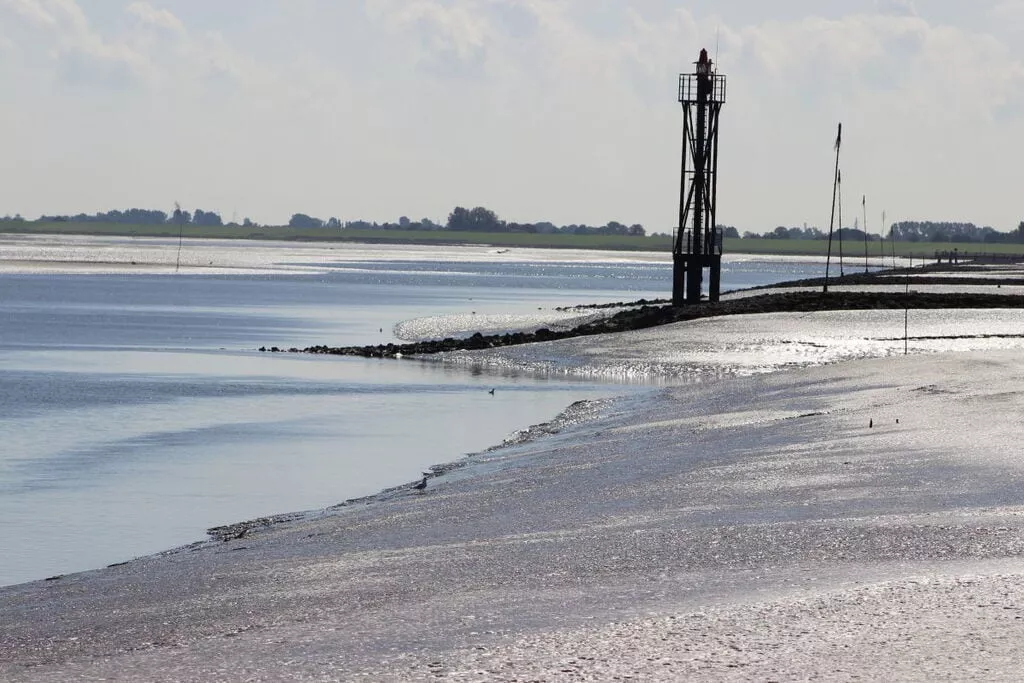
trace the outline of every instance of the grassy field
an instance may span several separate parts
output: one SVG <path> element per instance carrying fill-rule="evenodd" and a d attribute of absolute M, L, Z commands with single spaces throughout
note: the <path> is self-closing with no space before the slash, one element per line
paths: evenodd
<path fill-rule="evenodd" d="M 512 233 L 476 233 L 447 231 L 341 230 L 329 228 L 301 229 L 278 226 L 252 227 L 204 227 L 186 225 L 182 233 L 188 238 L 236 239 L 412 244 L 487 245 L 514 247 L 564 248 L 642 251 L 670 251 L 672 241 L 666 236 L 648 237 Z M 0 232 L 26 234 L 67 234 L 158 237 L 178 237 L 178 227 L 171 225 L 136 225 L 93 223 L 30 223 L 0 223 Z"/>
<path fill-rule="evenodd" d="M 972 254 L 1024 254 L 1024 244 L 1004 243 L 1000 244 L 976 243 L 900 242 L 894 244 L 890 241 L 881 242 L 868 242 L 868 256 L 874 258 L 883 256 L 891 257 L 894 251 L 897 256 L 918 258 L 929 260 L 934 259 L 936 252 L 951 252 L 958 249 L 959 254 L 966 256 Z M 725 239 L 724 249 L 728 253 L 826 256 L 828 248 L 828 240 Z M 845 241 L 842 246 L 844 259 L 863 259 L 865 250 L 863 241 L 855 242 Z M 839 258 L 839 243 L 833 239 L 831 254 L 833 258 Z"/>
<path fill-rule="evenodd" d="M 470 233 L 447 231 L 341 230 L 327 228 L 311 229 L 297 229 L 280 226 L 254 227 L 212 227 L 184 226 L 183 235 L 190 238 L 237 239 L 408 244 L 487 245 L 502 247 L 567 248 L 606 250 L 671 252 L 671 238 L 665 235 L 642 237 L 603 235 L 578 235 L 511 233 Z M 178 238 L 178 228 L 172 225 L 163 226 L 64 222 L 48 223 L 0 223 L 0 232 L 26 234 L 70 234 Z M 726 239 L 724 245 L 725 253 L 825 256 L 829 244 L 822 240 Z M 1024 244 L 985 244 L 896 242 L 895 249 L 896 255 L 931 260 L 939 252 L 959 250 L 960 254 L 1024 254 Z M 893 253 L 893 243 L 868 242 L 868 255 L 874 257 L 889 256 Z M 843 246 L 844 257 L 853 260 L 864 257 L 864 243 L 846 241 Z M 837 258 L 839 254 L 839 243 L 833 240 L 832 255 Z"/>

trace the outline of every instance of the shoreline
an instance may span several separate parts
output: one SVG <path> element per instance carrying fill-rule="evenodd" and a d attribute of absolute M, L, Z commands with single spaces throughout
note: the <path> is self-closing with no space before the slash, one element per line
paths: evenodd
<path fill-rule="evenodd" d="M 423 472 L 428 489 L 433 479 L 472 467 L 481 458 L 501 450 L 526 445 L 548 436 L 556 435 L 568 426 L 583 420 L 596 419 L 601 408 L 629 398 L 621 395 L 605 399 L 587 399 L 575 401 L 549 420 L 517 430 L 505 437 L 502 441 L 480 451 L 462 455 L 456 459 L 431 465 Z M 212 527 L 206 530 L 208 538 L 156 553 L 156 555 L 170 554 L 192 549 L 210 542 L 222 542 L 243 538 L 254 532 L 264 531 L 278 525 L 302 521 L 309 521 L 340 512 L 349 507 L 370 505 L 389 501 L 415 491 L 417 479 L 385 488 L 375 493 L 351 498 L 319 509 L 273 514 Z M 134 558 L 130 561 L 113 564 L 107 567 L 120 566 L 141 558 Z"/>
<path fill-rule="evenodd" d="M 502 334 L 484 335 L 478 332 L 468 337 L 394 344 L 340 347 L 321 345 L 299 348 L 259 347 L 259 352 L 354 356 L 370 358 L 397 358 L 428 355 L 454 351 L 473 351 L 646 329 L 676 323 L 716 317 L 776 313 L 803 313 L 858 310 L 1013 309 L 1024 308 L 1024 294 L 959 294 L 914 292 L 832 292 L 826 295 L 815 292 L 784 292 L 744 296 L 715 303 L 704 303 L 696 306 L 676 308 L 669 305 L 653 306 L 648 301 L 610 305 L 626 308 L 607 317 L 583 324 L 568 330 L 552 330 L 544 326 L 532 332 L 513 332 Z M 772 287 L 782 289 L 804 286 L 798 283 L 784 283 Z"/>

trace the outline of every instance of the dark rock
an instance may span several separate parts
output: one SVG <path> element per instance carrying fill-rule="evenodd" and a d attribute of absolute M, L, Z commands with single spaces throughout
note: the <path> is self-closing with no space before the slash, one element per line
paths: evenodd
<path fill-rule="evenodd" d="M 825 294 L 815 291 L 792 291 L 757 295 L 714 303 L 703 302 L 697 305 L 683 307 L 637 302 L 627 309 L 605 318 L 583 324 L 573 329 L 559 331 L 541 328 L 532 333 L 519 332 L 491 335 L 484 335 L 478 332 L 464 339 L 449 338 L 405 344 L 392 344 L 357 347 L 331 347 L 320 345 L 290 352 L 389 358 L 433 354 L 447 351 L 492 348 L 527 343 L 543 342 L 572 337 L 633 330 L 713 316 L 784 312 L 808 312 L 830 310 L 981 308 L 1024 308 L 1024 296 L 999 294 L 967 293 L 832 292 Z M 277 347 L 271 347 L 271 352 L 281 352 Z"/>

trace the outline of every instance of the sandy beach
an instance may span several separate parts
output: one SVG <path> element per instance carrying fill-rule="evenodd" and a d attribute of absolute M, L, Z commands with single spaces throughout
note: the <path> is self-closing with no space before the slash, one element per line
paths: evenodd
<path fill-rule="evenodd" d="M 1017 645 L 1024 634 L 1024 469 L 1020 457 L 1023 362 L 1016 351 L 971 350 L 903 356 L 853 345 L 818 367 L 790 367 L 792 358 L 749 366 L 749 376 L 669 387 L 646 396 L 575 406 L 531 440 L 478 454 L 431 479 L 423 493 L 403 486 L 371 498 L 269 524 L 236 527 L 215 539 L 102 570 L 0 589 L 0 679 L 15 681 L 122 680 L 170 681 L 389 680 L 871 680 L 1017 680 L 1024 658 Z M 570 359 L 589 353 L 588 366 L 620 373 L 640 356 L 653 363 L 673 340 L 686 350 L 667 362 L 690 363 L 702 346 L 689 322 L 658 329 L 474 354 L 472 363 L 536 364 L 539 357 Z"/>

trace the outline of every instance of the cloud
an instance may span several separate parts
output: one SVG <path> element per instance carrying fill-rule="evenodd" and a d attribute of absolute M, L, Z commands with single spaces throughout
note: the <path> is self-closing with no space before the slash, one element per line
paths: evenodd
<path fill-rule="evenodd" d="M 29 68 L 46 70 L 51 76 L 73 85 L 113 87 L 121 88 L 145 81 L 151 74 L 149 60 L 126 41 L 109 40 L 92 28 L 85 14 L 74 0 L 4 0 L 1 9 L 14 10 L 14 26 L 18 29 L 13 38 L 24 53 L 23 62 Z"/>
<path fill-rule="evenodd" d="M 68 85 L 101 89 L 116 89 L 123 92 L 162 91 L 169 89 L 213 89 L 224 91 L 232 87 L 266 83 L 275 69 L 270 65 L 257 66 L 251 58 L 232 48 L 219 33 L 213 31 L 199 34 L 189 32 L 184 22 L 172 12 L 147 2 L 130 2 L 123 6 L 123 22 L 109 20 L 101 26 L 94 26 L 75 0 L 0 0 L 0 17 L 5 9 L 13 12 L 12 18 L 25 29 L 14 39 L 23 53 L 23 66 L 40 76 L 55 78 Z"/>
<path fill-rule="evenodd" d="M 884 96 L 913 103 L 934 115 L 940 111 L 964 120 L 983 118 L 1021 85 L 1021 63 L 1004 44 L 994 38 L 946 25 L 934 25 L 919 17 L 862 15 L 835 19 L 810 18 L 789 24 L 771 23 L 745 28 L 740 34 L 746 63 L 764 86 L 788 92 L 836 97 L 836 101 L 851 101 L 851 96 Z"/>
<path fill-rule="evenodd" d="M 487 47 L 492 35 L 492 28 L 487 16 L 486 8 L 476 2 L 445 3 L 434 0 L 371 0 L 367 7 L 371 16 L 392 30 L 400 33 L 413 40 L 417 48 L 416 61 L 421 65 L 439 72 L 455 69 L 459 73 L 478 72 L 487 58 Z"/>
<path fill-rule="evenodd" d="M 43 7 L 38 0 L 3 0 L 3 6 L 5 6 L 15 13 L 35 24 L 52 26 L 56 24 L 56 20 Z"/>
<path fill-rule="evenodd" d="M 1009 0 L 998 4 L 989 11 L 989 17 L 998 28 L 1003 31 L 1018 32 L 1024 30 L 1024 1 L 1020 0 Z"/>
<path fill-rule="evenodd" d="M 184 25 L 174 14 L 167 10 L 158 9 L 145 2 L 133 2 L 125 9 L 129 14 L 135 16 L 143 24 L 178 32 L 184 32 Z"/>
<path fill-rule="evenodd" d="M 914 0 L 875 0 L 875 8 L 877 13 L 899 16 L 918 16 L 917 9 Z"/>

